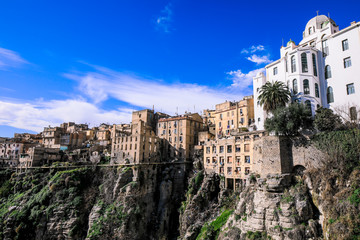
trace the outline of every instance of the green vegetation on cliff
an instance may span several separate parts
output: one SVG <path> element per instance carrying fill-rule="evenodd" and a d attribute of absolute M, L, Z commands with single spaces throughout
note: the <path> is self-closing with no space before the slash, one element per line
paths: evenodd
<path fill-rule="evenodd" d="M 229 217 L 234 211 L 235 210 L 226 210 L 222 212 L 220 216 L 219 216 L 213 221 L 209 223 L 207 223 L 202 227 L 200 232 L 196 239 L 197 240 L 210 239 L 208 240 L 217 239 L 218 236 L 220 232 L 221 227 L 225 224 Z"/>
<path fill-rule="evenodd" d="M 36 170 L 32 173 L 12 174 L 10 178 L 3 183 L 0 192 L 1 197 L 0 208 L 0 238 L 23 239 L 33 239 L 41 237 L 39 232 L 41 232 L 47 227 L 46 223 L 49 219 L 59 209 L 65 209 L 63 219 L 75 215 L 79 215 L 79 208 L 82 206 L 83 198 L 77 194 L 85 189 L 89 178 L 88 173 L 89 169 L 82 168 L 67 171 L 49 172 L 42 170 Z M 74 228 L 71 234 L 75 237 L 82 229 L 76 229 L 76 221 L 73 225 Z M 1 177 L 4 179 L 7 172 L 0 172 Z M 7 197 L 3 196 L 8 193 Z M 11 226 L 17 226 L 14 228 Z"/>

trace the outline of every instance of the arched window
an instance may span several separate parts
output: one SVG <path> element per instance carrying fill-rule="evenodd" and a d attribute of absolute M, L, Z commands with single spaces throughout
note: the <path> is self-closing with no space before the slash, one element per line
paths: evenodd
<path fill-rule="evenodd" d="M 311 26 L 308 31 L 309 33 L 309 35 L 313 33 L 313 28 Z"/>
<path fill-rule="evenodd" d="M 305 102 L 305 106 L 307 110 L 308 109 L 311 113 L 312 112 L 312 108 L 310 100 L 306 100 Z"/>
<path fill-rule="evenodd" d="M 317 71 L 316 60 L 316 56 L 313 52 L 312 56 L 313 68 L 314 76 L 317 76 Z"/>
<path fill-rule="evenodd" d="M 315 95 L 318 99 L 319 97 L 319 87 L 317 83 L 315 83 Z"/>
<path fill-rule="evenodd" d="M 310 94 L 309 81 L 310 80 L 305 79 L 303 82 L 303 89 L 305 95 Z"/>
<path fill-rule="evenodd" d="M 306 53 L 302 53 L 301 56 L 302 72 L 308 72 L 307 56 L 307 55 Z"/>
<path fill-rule="evenodd" d="M 325 79 L 331 78 L 332 76 L 331 71 L 331 67 L 328 65 L 326 65 L 325 68 Z"/>
<path fill-rule="evenodd" d="M 328 87 L 327 90 L 327 102 L 330 103 L 334 102 L 333 90 L 332 87 Z"/>
<path fill-rule="evenodd" d="M 295 78 L 293 81 L 293 94 L 297 94 L 298 90 L 297 81 Z"/>
<path fill-rule="evenodd" d="M 296 67 L 295 56 L 292 56 L 291 59 L 291 71 L 292 73 L 296 71 Z"/>

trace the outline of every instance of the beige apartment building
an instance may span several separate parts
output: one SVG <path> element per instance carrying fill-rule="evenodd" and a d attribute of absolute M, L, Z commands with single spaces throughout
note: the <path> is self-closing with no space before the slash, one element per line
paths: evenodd
<path fill-rule="evenodd" d="M 189 159 L 193 152 L 195 146 L 198 142 L 198 132 L 203 130 L 203 120 L 201 116 L 197 113 L 186 113 L 186 114 L 173 117 L 161 118 L 158 120 L 157 129 L 157 136 L 160 138 L 165 140 L 164 142 L 165 144 L 163 153 L 166 153 L 168 158 Z"/>
<path fill-rule="evenodd" d="M 227 138 L 216 139 L 205 142 L 204 147 L 204 168 L 207 173 L 215 172 L 225 177 L 225 186 L 232 189 L 239 189 L 252 171 L 254 160 L 254 142 L 267 134 L 265 131 L 251 131 L 253 132 L 233 133 Z"/>
<path fill-rule="evenodd" d="M 160 154 L 161 139 L 157 137 L 154 130 L 155 120 L 155 115 L 153 110 L 146 109 L 144 110 L 136 111 L 132 113 L 132 117 L 131 130 L 130 130 L 124 126 L 124 128 L 118 127 L 118 129 L 113 130 L 112 137 L 113 135 L 112 144 L 112 163 L 124 164 L 129 163 L 141 163 L 155 161 Z"/>
<path fill-rule="evenodd" d="M 216 109 L 214 114 L 215 118 L 215 129 L 217 138 L 220 138 L 224 136 L 230 136 L 230 132 L 238 132 L 245 128 L 248 129 L 251 127 L 254 122 L 254 101 L 253 96 L 248 96 L 237 102 L 233 102 L 227 101 L 223 103 L 216 105 Z"/>
<path fill-rule="evenodd" d="M 60 140 L 61 134 L 65 133 L 64 128 L 58 127 L 52 127 L 48 126 L 50 127 L 45 127 L 43 133 L 42 131 L 43 143 L 44 147 L 49 148 L 60 148 Z"/>

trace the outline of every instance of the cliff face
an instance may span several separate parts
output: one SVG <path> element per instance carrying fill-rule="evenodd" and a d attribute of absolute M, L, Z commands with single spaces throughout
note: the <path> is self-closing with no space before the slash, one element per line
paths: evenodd
<path fill-rule="evenodd" d="M 170 167 L 150 165 L 136 168 L 101 169 L 97 168 L 92 169 L 86 168 L 63 171 L 50 171 L 41 170 L 19 174 L 7 172 L 1 172 L 2 187 L 0 191 L 1 196 L 0 229 L 0 239 L 170 239 L 177 235 L 178 219 L 178 209 L 183 196 L 185 179 L 185 168 L 182 164 Z"/>
<path fill-rule="evenodd" d="M 343 132 L 329 133 L 317 137 L 310 144 L 326 153 L 319 161 L 319 167 L 298 171 L 293 174 L 268 175 L 261 178 L 255 175 L 250 177 L 248 184 L 241 192 L 235 192 L 225 189 L 224 178 L 216 174 L 205 174 L 202 165 L 202 152 L 197 152 L 194 157 L 193 169 L 184 164 L 146 165 L 133 167 L 105 168 L 98 167 L 73 169 L 64 171 L 41 169 L 20 173 L 0 171 L 0 239 L 173 239 L 228 239 L 360 239 L 360 130 Z"/>
<path fill-rule="evenodd" d="M 190 180 L 189 189 L 197 189 L 196 194 L 188 194 L 186 200 L 182 205 L 180 236 L 184 239 L 289 239 L 360 239 L 360 131 L 355 129 L 343 131 L 323 133 L 316 136 L 308 145 L 309 154 L 314 147 L 326 153 L 315 159 L 317 168 L 309 168 L 304 171 L 298 171 L 292 174 L 268 175 L 264 178 L 250 177 L 251 183 L 241 192 L 227 195 L 220 178 L 215 175 L 205 175 L 201 184 L 195 184 L 201 186 L 194 188 L 192 183 L 196 183 L 197 175 Z"/>
<path fill-rule="evenodd" d="M 200 189 L 194 196 L 188 196 L 183 213 L 181 216 L 181 225 L 180 232 L 182 239 L 229 239 L 266 238 L 268 236 L 274 239 L 306 239 L 310 238 L 315 239 L 322 236 L 321 226 L 318 221 L 319 217 L 319 212 L 313 203 L 307 187 L 305 183 L 300 181 L 291 186 L 291 177 L 288 175 L 277 175 L 264 179 L 257 179 L 241 193 L 227 194 L 225 190 L 220 190 L 220 182 L 217 175 L 210 175 L 205 177 Z"/>

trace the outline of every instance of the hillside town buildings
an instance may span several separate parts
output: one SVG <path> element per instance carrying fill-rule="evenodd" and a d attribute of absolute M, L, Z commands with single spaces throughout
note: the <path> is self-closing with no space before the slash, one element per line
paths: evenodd
<path fill-rule="evenodd" d="M 14 139 L 0 138 L 0 166 L 27 168 L 51 164 L 58 161 L 83 162 L 99 163 L 105 160 L 112 164 L 146 164 L 162 162 L 185 162 L 191 159 L 196 149 L 202 150 L 204 170 L 208 173 L 214 172 L 224 177 L 225 187 L 236 190 L 240 188 L 249 181 L 250 176 L 290 172 L 295 164 L 304 165 L 312 161 L 312 157 L 305 149 L 295 148 L 284 139 L 271 136 L 263 129 L 267 115 L 259 101 L 261 87 L 267 82 L 282 81 L 291 92 L 293 101 L 303 103 L 314 113 L 320 107 L 331 108 L 351 121 L 359 122 L 360 114 L 360 72 L 360 23 L 353 22 L 349 27 L 340 30 L 334 21 L 326 16 L 320 15 L 311 19 L 306 25 L 302 40 L 297 46 L 292 40 L 280 49 L 281 58 L 267 65 L 264 73 L 260 72 L 253 79 L 254 94 L 237 101 L 227 101 L 217 104 L 214 109 L 205 109 L 201 116 L 197 113 L 186 113 L 174 116 L 148 109 L 133 111 L 131 124 L 102 124 L 97 127 L 89 128 L 87 124 L 64 123 L 57 127 L 48 126 L 39 134 L 15 134 Z"/>
<path fill-rule="evenodd" d="M 360 52 L 360 23 L 353 22 L 347 27 L 340 30 L 335 21 L 324 15 L 318 15 L 310 20 L 306 25 L 303 35 L 302 41 L 297 45 L 291 39 L 286 46 L 281 47 L 280 52 L 281 58 L 271 63 L 265 67 L 267 74 L 259 73 L 253 80 L 253 86 L 255 101 L 255 122 L 258 129 L 264 129 L 264 122 L 267 116 L 260 105 L 258 98 L 261 87 L 268 81 L 273 82 L 280 81 L 286 84 L 296 100 L 303 103 L 315 114 L 316 109 L 320 107 L 331 108 L 348 120 L 359 121 L 360 103 L 359 105 L 360 93 L 360 83 L 358 77 L 360 73 Z"/>
<path fill-rule="evenodd" d="M 112 134 L 113 138 L 112 147 L 112 151 L 111 155 L 113 163 L 120 163 L 124 164 L 129 163 L 138 163 L 149 162 L 156 156 L 160 155 L 160 150 L 161 139 L 156 135 L 154 127 L 155 125 L 155 115 L 153 110 L 146 109 L 144 110 L 136 111 L 132 113 L 132 121 L 131 125 L 127 126 L 119 126 L 113 130 Z"/>
<path fill-rule="evenodd" d="M 158 121 L 157 130 L 157 136 L 160 138 L 165 140 L 164 143 L 165 143 L 164 150 L 169 158 L 189 159 L 193 152 L 195 146 L 198 142 L 198 132 L 202 129 L 203 125 L 203 120 L 201 116 L 197 113 L 185 113 L 187 114 L 171 117 L 160 118 Z"/>

